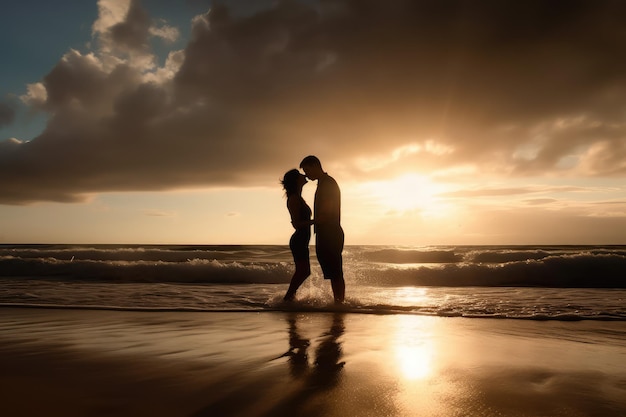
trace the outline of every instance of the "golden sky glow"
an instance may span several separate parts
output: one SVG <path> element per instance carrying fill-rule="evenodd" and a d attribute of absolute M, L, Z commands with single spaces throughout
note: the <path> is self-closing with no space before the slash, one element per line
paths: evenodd
<path fill-rule="evenodd" d="M 402 175 L 388 180 L 368 182 L 362 184 L 361 186 L 365 195 L 375 200 L 380 206 L 389 211 L 405 212 L 409 210 L 419 210 L 425 217 L 441 217 L 446 216 L 446 209 L 448 208 L 441 198 L 438 197 L 439 194 L 449 190 L 449 186 L 438 184 L 434 182 L 427 177 L 419 174 L 412 173 Z"/>
<path fill-rule="evenodd" d="M 541 5 L 498 7 L 492 2 L 477 2 L 471 14 L 465 14 L 464 2 L 449 3 L 450 13 L 433 13 L 427 2 L 289 2 L 231 2 L 200 10 L 196 6 L 134 0 L 99 0 L 90 7 L 73 9 L 63 26 L 86 29 L 61 35 L 44 25 L 33 28 L 55 48 L 43 51 L 41 45 L 10 43 L 3 66 L 0 116 L 0 242 L 155 243 L 286 243 L 291 231 L 278 179 L 307 155 L 316 154 L 341 187 L 346 244 L 624 244 L 626 225 L 626 123 L 624 119 L 626 68 L 614 60 L 624 49 L 622 16 L 626 5 L 618 2 L 562 3 L 560 13 L 546 13 Z M 31 39 L 22 20 L 25 9 L 2 14 L 3 39 Z M 304 196 L 312 205 L 315 182 L 306 186 Z M 26 11 L 37 15 L 46 22 L 45 7 Z M 40 59 L 36 72 L 24 56 Z M 528 32 L 528 21 L 535 22 L 535 31 Z"/>

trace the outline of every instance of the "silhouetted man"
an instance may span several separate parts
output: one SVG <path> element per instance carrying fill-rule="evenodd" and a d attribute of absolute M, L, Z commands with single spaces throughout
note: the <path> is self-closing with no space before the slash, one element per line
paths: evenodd
<path fill-rule="evenodd" d="M 341 201 L 340 190 L 336 181 L 324 171 L 318 158 L 314 156 L 307 156 L 302 161 L 300 165 L 309 179 L 318 181 L 314 204 L 314 229 L 316 237 L 316 255 L 323 272 L 324 278 L 330 280 L 336 303 L 343 303 L 345 296 L 345 282 L 343 277 L 342 254 L 344 243 L 344 233 L 340 223 Z"/>

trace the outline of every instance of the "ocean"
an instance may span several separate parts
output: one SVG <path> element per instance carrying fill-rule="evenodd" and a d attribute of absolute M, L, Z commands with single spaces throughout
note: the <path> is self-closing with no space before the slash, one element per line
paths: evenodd
<path fill-rule="evenodd" d="M 0 245 L 0 306 L 149 311 L 261 312 L 268 311 L 342 311 L 366 314 L 407 314 L 454 317 L 571 321 L 583 320 L 626 321 L 626 246 L 435 246 L 431 247 L 347 246 L 344 251 L 344 266 L 347 298 L 344 306 L 334 307 L 329 282 L 323 280 L 311 246 L 312 274 L 299 290 L 296 303 L 284 303 L 282 299 L 293 272 L 291 254 L 287 245 Z"/>

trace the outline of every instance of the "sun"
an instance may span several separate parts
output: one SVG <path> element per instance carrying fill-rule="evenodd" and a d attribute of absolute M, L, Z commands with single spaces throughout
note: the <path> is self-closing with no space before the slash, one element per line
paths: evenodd
<path fill-rule="evenodd" d="M 365 193 L 372 197 L 376 203 L 385 209 L 401 212 L 413 210 L 418 210 L 426 215 L 442 215 L 446 209 L 446 204 L 438 195 L 448 190 L 446 186 L 435 182 L 426 176 L 412 173 L 402 175 L 390 180 L 370 182 L 364 184 L 363 186 Z"/>

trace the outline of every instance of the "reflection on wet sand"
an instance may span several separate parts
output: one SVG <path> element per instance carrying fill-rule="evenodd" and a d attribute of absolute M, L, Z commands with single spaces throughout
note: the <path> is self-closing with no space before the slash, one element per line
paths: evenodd
<path fill-rule="evenodd" d="M 393 343 L 393 349 L 398 368 L 400 372 L 398 376 L 407 381 L 423 380 L 433 375 L 437 358 L 436 354 L 437 350 L 434 345 L 433 334 L 433 329 L 428 325 L 428 321 L 420 320 L 420 317 L 402 316 L 397 316 L 395 326 L 395 338 L 392 339 Z"/>
<path fill-rule="evenodd" d="M 116 312 L 4 308 L 0 315 L 0 398 L 3 416 L 71 416 L 232 417 L 323 417 L 556 416 L 626 417 L 626 343 L 626 333 L 622 322 L 543 322 L 390 315 L 307 313 L 274 313 L 260 314 L 224 313 Z"/>
<path fill-rule="evenodd" d="M 297 326 L 297 315 L 292 313 L 287 320 L 289 324 L 289 351 L 281 356 L 288 356 L 288 362 L 290 366 L 291 375 L 295 378 L 303 377 L 309 369 L 308 347 L 310 346 L 310 341 L 300 335 Z"/>
<path fill-rule="evenodd" d="M 292 377 L 299 379 L 303 378 L 307 380 L 307 386 L 316 388 L 331 387 L 337 383 L 338 377 L 345 363 L 341 359 L 343 355 L 341 344 L 339 340 L 345 330 L 343 314 L 337 313 L 332 316 L 332 321 L 329 330 L 321 335 L 321 339 L 314 352 L 313 365 L 310 364 L 308 350 L 311 344 L 310 340 L 302 336 L 298 326 L 299 314 L 293 314 L 287 317 L 289 328 L 289 350 L 282 356 L 289 356 L 288 361 Z"/>
<path fill-rule="evenodd" d="M 332 389 L 339 385 L 341 373 L 346 363 L 341 360 L 343 356 L 342 343 L 340 339 L 345 330 L 343 313 L 332 314 L 329 330 L 320 335 L 319 342 L 315 348 L 311 364 L 308 351 L 311 346 L 310 340 L 303 336 L 298 323 L 302 316 L 297 314 L 287 316 L 289 339 L 289 350 L 280 357 L 287 357 L 291 375 L 295 382 L 302 384 L 299 388 L 267 412 L 264 416 L 289 415 L 295 410 L 302 410 L 307 408 L 307 403 L 313 400 L 318 393 Z"/>

